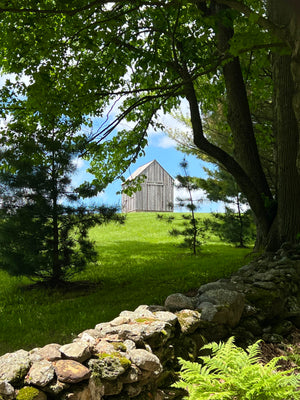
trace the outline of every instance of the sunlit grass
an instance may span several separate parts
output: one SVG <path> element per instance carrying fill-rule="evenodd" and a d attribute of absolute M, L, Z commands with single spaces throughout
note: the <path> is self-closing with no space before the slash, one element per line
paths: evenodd
<path fill-rule="evenodd" d="M 172 228 L 167 222 L 158 220 L 155 213 L 135 213 L 128 215 L 125 225 L 111 224 L 94 228 L 90 232 L 91 238 L 95 241 L 99 256 L 98 262 L 73 278 L 74 282 L 88 281 L 93 284 L 92 288 L 85 283 L 71 289 L 50 290 L 31 286 L 32 282 L 26 278 L 12 278 L 6 273 L 0 270 L 0 354 L 21 348 L 28 349 L 51 342 L 66 343 L 81 331 L 92 327 L 99 322 L 109 321 L 125 309 L 131 310 L 141 304 L 162 304 L 169 294 L 177 292 L 186 292 L 204 283 L 228 276 L 248 261 L 244 257 L 250 253 L 250 249 L 239 249 L 220 243 L 216 237 L 211 238 L 202 247 L 197 256 L 193 256 L 189 250 L 178 246 L 181 239 L 169 235 L 168 230 Z M 180 224 L 181 214 L 173 214 L 175 218 L 174 224 Z M 209 215 L 201 214 L 204 218 Z"/>

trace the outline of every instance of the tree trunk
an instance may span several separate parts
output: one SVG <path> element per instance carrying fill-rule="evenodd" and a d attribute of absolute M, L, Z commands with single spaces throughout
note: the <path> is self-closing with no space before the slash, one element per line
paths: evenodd
<path fill-rule="evenodd" d="M 248 99 L 245 85 L 239 58 L 235 57 L 223 66 L 223 74 L 225 83 L 228 109 L 227 120 L 232 132 L 234 144 L 234 157 L 245 171 L 257 188 L 260 193 L 266 198 L 272 199 L 272 195 L 266 178 L 263 170 L 255 137 Z M 224 18 L 219 18 L 219 23 L 216 29 L 217 45 L 218 49 L 222 55 L 227 53 L 230 47 L 230 41 L 234 35 L 233 23 L 228 16 L 226 19 L 226 25 L 222 22 Z M 215 9 L 216 14 L 225 13 L 229 8 L 216 4 Z"/>
<path fill-rule="evenodd" d="M 297 2 L 296 8 L 290 23 L 290 33 L 292 44 L 292 53 L 291 68 L 292 76 L 294 84 L 293 107 L 298 126 L 298 132 L 300 132 L 300 4 Z M 300 148 L 298 148 L 297 165 L 298 172 L 300 172 Z"/>
<path fill-rule="evenodd" d="M 52 200 L 52 219 L 53 237 L 52 260 L 52 274 L 51 281 L 54 286 L 59 283 L 61 276 L 61 267 L 59 257 L 59 236 L 58 213 L 58 203 L 57 205 L 58 200 L 57 185 L 58 185 L 56 173 L 55 159 L 54 159 L 56 155 L 52 154 L 52 194 L 51 192 Z"/>
<path fill-rule="evenodd" d="M 289 44 L 293 51 L 291 55 L 276 53 L 272 55 L 272 65 L 274 88 L 273 104 L 274 114 L 274 127 L 277 149 L 276 160 L 278 167 L 278 199 L 273 199 L 262 168 L 255 139 L 244 82 L 238 58 L 229 61 L 223 68 L 228 104 L 228 118 L 234 139 L 234 144 L 238 158 L 234 158 L 220 148 L 209 142 L 203 133 L 202 122 L 193 82 L 187 71 L 182 76 L 185 82 L 185 94 L 189 103 L 195 144 L 200 150 L 214 158 L 226 168 L 229 173 L 233 176 L 245 195 L 254 213 L 258 228 L 257 249 L 264 247 L 268 250 L 276 250 L 284 241 L 295 242 L 300 231 L 300 180 L 299 176 L 300 166 L 299 136 L 300 118 L 300 13 L 291 17 L 292 13 L 286 2 L 275 0 L 268 0 L 269 18 L 273 26 L 279 27 L 278 31 L 288 26 L 290 30 L 290 40 Z M 218 46 L 220 53 L 226 53 L 229 47 L 228 43 L 233 33 L 231 25 L 222 26 L 221 17 L 217 33 Z M 214 11 L 217 13 L 225 10 L 217 5 Z"/>
<path fill-rule="evenodd" d="M 234 177 L 237 183 L 246 197 L 258 221 L 261 233 L 263 238 L 267 237 L 270 227 L 270 219 L 266 208 L 264 199 L 261 193 L 237 161 L 222 149 L 209 142 L 204 136 L 201 117 L 194 87 L 192 81 L 188 82 L 188 76 L 186 76 L 187 83 L 185 84 L 186 97 L 189 103 L 194 140 L 195 145 L 202 151 L 214 158 L 225 167 L 228 172 Z"/>
<path fill-rule="evenodd" d="M 300 70 L 299 59 L 297 55 L 297 41 L 295 37 L 291 42 L 294 47 L 294 52 L 292 56 L 272 53 L 272 70 L 274 86 L 274 91 L 273 100 L 274 118 L 277 147 L 278 179 L 278 209 L 276 222 L 270 231 L 268 249 L 273 250 L 285 241 L 295 242 L 300 231 L 300 209 L 299 205 L 300 193 L 300 181 L 299 172 L 297 166 L 299 147 L 299 133 L 300 119 L 299 115 L 300 97 L 300 77 L 299 72 Z M 268 6 L 270 19 L 278 26 L 286 26 L 290 23 L 292 14 L 286 4 L 277 0 L 269 0 Z M 299 31 L 299 20 L 294 26 L 294 30 Z"/>
<path fill-rule="evenodd" d="M 264 202 L 267 221 L 262 221 L 261 217 L 249 201 L 252 209 L 256 215 L 257 229 L 260 233 L 257 237 L 255 249 L 260 250 L 266 245 L 269 231 L 273 224 L 276 213 L 276 203 L 274 200 L 264 172 L 262 166 L 256 141 L 245 84 L 239 59 L 240 58 L 236 57 L 223 66 L 223 73 L 226 90 L 228 109 L 227 119 L 233 136 L 234 144 L 234 154 L 236 159 L 253 183 Z M 223 18 L 220 17 L 216 32 L 217 42 L 218 48 L 221 54 L 226 54 L 230 47 L 230 41 L 234 34 L 233 23 L 228 17 L 223 25 Z M 216 4 L 214 8 L 215 14 L 226 13 L 228 7 Z M 246 195 L 245 189 L 241 188 Z"/>
<path fill-rule="evenodd" d="M 272 195 L 262 167 L 256 142 L 246 90 L 239 60 L 236 56 L 223 66 L 223 72 L 226 89 L 228 109 L 228 122 L 231 128 L 234 140 L 235 157 L 232 157 L 224 151 L 206 140 L 203 132 L 201 118 L 194 89 L 192 82 L 186 84 L 186 97 L 190 105 L 191 119 L 194 136 L 194 142 L 198 148 L 219 161 L 225 168 L 235 179 L 240 188 L 247 198 L 251 208 L 255 214 L 260 234 L 260 240 L 256 242 L 256 247 L 260 248 L 264 246 L 276 212 L 271 212 L 268 205 L 273 205 Z M 228 16 L 227 21 L 225 14 L 228 9 L 224 6 L 214 3 L 211 10 L 214 14 L 221 15 L 216 31 L 216 37 L 219 51 L 222 55 L 227 53 L 229 48 L 229 42 L 233 35 L 233 25 Z M 182 77 L 188 82 L 188 75 Z M 226 21 L 223 25 L 224 17 Z"/>
<path fill-rule="evenodd" d="M 239 230 L 239 247 L 243 248 L 245 247 L 244 240 L 244 228 L 243 217 L 241 212 L 241 208 L 239 196 L 238 194 L 236 198 L 236 203 L 238 211 Z"/>

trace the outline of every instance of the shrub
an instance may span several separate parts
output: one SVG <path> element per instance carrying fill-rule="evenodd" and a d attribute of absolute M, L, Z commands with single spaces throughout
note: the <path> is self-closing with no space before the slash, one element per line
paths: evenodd
<path fill-rule="evenodd" d="M 267 364 L 263 365 L 259 362 L 259 351 L 260 353 L 259 341 L 249 347 L 245 350 L 234 345 L 234 338 L 232 337 L 225 343 L 212 343 L 202 348 L 211 350 L 211 356 L 207 356 L 201 357 L 202 363 L 191 362 L 179 359 L 182 369 L 180 374 L 181 380 L 173 385 L 176 387 L 185 389 L 188 393 L 189 400 L 212 400 L 217 399 L 252 400 L 291 400 L 300 399 L 300 391 L 298 391 L 300 384 L 300 378 L 293 374 L 293 370 L 285 371 L 278 371 L 276 367 L 278 361 L 284 357 L 277 357 L 273 359 Z"/>

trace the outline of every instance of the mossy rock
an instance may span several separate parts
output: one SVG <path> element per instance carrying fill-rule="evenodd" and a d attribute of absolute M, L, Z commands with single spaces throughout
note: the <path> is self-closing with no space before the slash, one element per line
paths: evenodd
<path fill-rule="evenodd" d="M 182 333 L 186 334 L 190 334 L 194 332 L 200 325 L 201 323 L 200 318 L 201 320 L 201 315 L 198 311 L 192 310 L 183 310 L 175 314 L 178 316 L 178 321 L 180 325 Z"/>
<path fill-rule="evenodd" d="M 253 287 L 247 292 L 246 297 L 247 301 L 248 301 L 257 308 L 260 309 L 260 315 L 264 315 L 267 319 L 271 319 L 276 316 L 281 315 L 284 311 L 285 300 L 282 298 L 282 294 L 280 290 L 269 290 L 256 287 Z"/>
<path fill-rule="evenodd" d="M 149 324 L 155 322 L 157 322 L 157 319 L 153 318 L 140 317 L 142 318 L 137 318 L 136 317 L 135 322 L 143 324 L 143 323 L 145 324 Z"/>
<path fill-rule="evenodd" d="M 123 356 L 118 352 L 115 352 L 111 353 L 101 353 L 97 354 L 98 358 L 101 359 L 117 359 L 120 363 L 125 369 L 129 368 L 131 365 L 131 361 L 127 358 Z"/>
<path fill-rule="evenodd" d="M 91 359 L 88 363 L 89 368 L 92 370 L 92 376 L 101 379 L 105 379 L 109 381 L 116 380 L 120 375 L 124 374 L 127 369 L 131 366 L 131 361 L 117 352 L 115 353 L 102 353 L 97 355 L 99 359 Z"/>
<path fill-rule="evenodd" d="M 111 343 L 116 351 L 120 351 L 125 352 L 127 351 L 127 349 L 126 345 L 122 342 L 111 342 Z"/>
<path fill-rule="evenodd" d="M 46 394 L 43 392 L 34 387 L 31 387 L 27 386 L 20 389 L 16 397 L 16 400 L 46 400 L 47 398 Z"/>

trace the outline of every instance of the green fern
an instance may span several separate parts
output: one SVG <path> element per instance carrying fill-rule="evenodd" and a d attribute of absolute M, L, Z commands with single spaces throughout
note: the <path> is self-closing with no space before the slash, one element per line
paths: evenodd
<path fill-rule="evenodd" d="M 284 371 L 278 371 L 276 367 L 279 361 L 282 357 L 275 358 L 265 365 L 259 364 L 260 341 L 250 346 L 245 350 L 235 346 L 233 336 L 224 343 L 214 343 L 204 346 L 204 349 L 210 349 L 213 356 L 206 356 L 202 357 L 202 364 L 178 359 L 182 367 L 180 375 L 182 380 L 174 384 L 175 387 L 184 389 L 189 393 L 188 400 L 224 400 L 228 399 L 241 400 L 293 400 L 300 399 L 300 378 L 293 374 L 294 370 Z"/>

